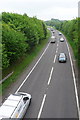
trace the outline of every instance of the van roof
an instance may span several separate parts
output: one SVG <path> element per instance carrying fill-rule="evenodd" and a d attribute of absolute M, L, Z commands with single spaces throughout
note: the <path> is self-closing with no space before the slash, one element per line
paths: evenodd
<path fill-rule="evenodd" d="M 13 95 L 11 94 L 7 99 L 6 101 L 5 99 L 5 101 L 1 107 L 0 108 L 0 118 L 7 118 L 11 117 L 11 116 L 15 109 L 18 104 L 22 98 L 22 95 L 18 96 L 20 95 Z M 5 115 L 5 116 L 4 117 L 4 115 Z"/>

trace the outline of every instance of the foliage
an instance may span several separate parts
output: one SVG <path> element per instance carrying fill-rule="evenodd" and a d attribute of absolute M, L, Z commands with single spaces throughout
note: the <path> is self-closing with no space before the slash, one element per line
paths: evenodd
<path fill-rule="evenodd" d="M 5 48 L 5 44 L 3 44 L 2 49 L 2 68 L 5 68 L 9 66 L 9 59 L 7 57 L 7 52 Z"/>
<path fill-rule="evenodd" d="M 79 28 L 80 24 L 80 18 L 76 18 L 76 19 L 65 21 L 67 20 L 61 21 L 54 19 L 50 21 L 47 21 L 46 24 L 49 25 L 54 26 L 54 24 L 57 30 L 58 28 L 58 30 L 63 32 L 68 39 L 73 49 L 75 57 L 77 61 L 79 66 L 80 66 L 80 26 Z"/>
<path fill-rule="evenodd" d="M 65 21 L 61 24 L 61 28 L 63 29 L 58 29 L 61 31 L 65 34 L 69 41 L 73 49 L 75 57 L 77 60 L 78 61 L 80 59 L 78 53 L 78 47 L 79 49 L 78 44 L 78 18 L 75 19 L 67 21 Z"/>
<path fill-rule="evenodd" d="M 7 56 L 5 57 L 4 58 L 3 64 L 7 63 L 8 60 L 8 64 L 3 66 L 3 70 L 4 69 L 10 65 L 15 61 L 19 59 L 21 59 L 19 58 L 26 55 L 29 51 L 32 52 L 32 50 L 38 43 L 39 45 L 41 41 L 45 39 L 47 35 L 47 31 L 46 26 L 43 21 L 39 20 L 35 17 L 32 18 L 28 17 L 26 13 L 23 15 L 13 13 L 9 13 L 3 12 L 2 15 L 2 44 L 4 44 L 4 47 L 3 48 L 5 52 L 3 52 L 3 56 Z M 7 55 L 4 55 L 5 54 Z M 4 62 L 5 61 L 7 62 Z"/>
<path fill-rule="evenodd" d="M 11 62 L 9 63 L 11 63 L 20 58 L 22 55 L 23 54 L 25 53 L 28 47 L 28 45 L 25 41 L 26 39 L 27 38 L 23 36 L 25 35 L 21 34 L 23 33 L 17 32 L 9 27 L 8 25 L 4 24 L 3 23 L 2 29 L 3 27 L 2 32 L 2 37 L 3 41 L 2 39 L 2 44 L 5 44 L 5 48 L 7 56 L 7 59 L 5 60 L 9 59 L 7 60 Z"/>
<path fill-rule="evenodd" d="M 57 19 L 53 19 L 53 17 L 51 20 L 47 21 L 45 21 L 46 25 L 56 27 L 54 28 L 59 29 L 60 25 L 61 25 L 61 21 Z"/>
<path fill-rule="evenodd" d="M 78 64 L 80 67 L 80 18 L 78 18 Z"/>

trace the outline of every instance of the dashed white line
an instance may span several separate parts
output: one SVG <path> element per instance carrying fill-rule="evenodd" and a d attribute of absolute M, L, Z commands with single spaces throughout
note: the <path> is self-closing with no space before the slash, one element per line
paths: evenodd
<path fill-rule="evenodd" d="M 53 66 L 50 73 L 50 76 L 48 82 L 48 86 L 50 83 L 53 71 Z"/>
<path fill-rule="evenodd" d="M 24 80 L 15 93 L 17 93 L 21 88 L 28 78 L 35 68 L 41 59 L 48 48 L 50 44 L 51 43 L 49 43 L 44 51 L 34 66 L 29 73 Z"/>
<path fill-rule="evenodd" d="M 37 120 L 39 120 L 42 112 L 43 107 L 45 102 L 46 96 L 46 95 L 45 93 L 43 99 L 40 109 Z"/>
<path fill-rule="evenodd" d="M 68 49 L 70 60 L 72 71 L 73 78 L 74 82 L 75 92 L 77 105 L 79 118 L 80 119 L 79 106 L 79 102 L 77 89 L 76 80 L 74 71 L 73 64 L 70 52 L 69 47 L 67 42 L 66 40 L 66 44 Z"/>
<path fill-rule="evenodd" d="M 57 55 L 58 50 L 58 46 L 56 52 Z"/>
<path fill-rule="evenodd" d="M 58 51 L 56 49 L 56 55 Z"/>
<path fill-rule="evenodd" d="M 57 55 L 55 55 L 53 63 L 55 63 Z"/>
<path fill-rule="evenodd" d="M 58 42 L 57 44 L 57 48 L 59 46 Z"/>

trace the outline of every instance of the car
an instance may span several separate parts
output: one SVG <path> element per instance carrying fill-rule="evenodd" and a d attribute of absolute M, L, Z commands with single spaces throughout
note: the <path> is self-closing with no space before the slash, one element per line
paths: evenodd
<path fill-rule="evenodd" d="M 58 61 L 63 63 L 67 61 L 67 57 L 65 53 L 60 53 L 58 57 Z"/>
<path fill-rule="evenodd" d="M 64 38 L 62 36 L 60 39 L 60 42 L 64 42 Z"/>
<path fill-rule="evenodd" d="M 55 36 L 52 36 L 51 39 L 51 43 L 55 43 L 56 42 L 55 38 L 56 40 Z"/>
<path fill-rule="evenodd" d="M 60 33 L 59 31 L 59 35 L 62 35 L 61 31 Z"/>
<path fill-rule="evenodd" d="M 0 109 L 0 120 L 2 120 L 4 118 L 12 119 L 13 118 L 21 118 L 19 119 L 23 118 L 24 114 L 25 116 L 26 109 L 27 111 L 29 104 L 30 106 L 31 100 L 32 99 L 30 94 L 22 92 L 16 92 L 18 93 L 10 94 L 9 96 L 4 102 L 1 106 Z"/>
<path fill-rule="evenodd" d="M 52 32 L 55 33 L 55 31 Z"/>
<path fill-rule="evenodd" d="M 51 38 L 54 39 L 55 39 L 55 38 L 54 34 Z"/>
<path fill-rule="evenodd" d="M 52 31 L 55 29 L 51 28 L 51 32 Z"/>

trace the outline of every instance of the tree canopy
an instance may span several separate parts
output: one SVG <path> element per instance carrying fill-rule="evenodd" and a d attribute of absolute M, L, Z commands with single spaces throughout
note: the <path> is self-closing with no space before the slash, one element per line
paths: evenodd
<path fill-rule="evenodd" d="M 60 30 L 61 31 L 65 34 L 69 41 L 73 49 L 76 60 L 77 59 L 79 67 L 80 65 L 80 26 L 79 28 L 80 24 L 80 18 L 75 18 L 77 19 L 70 20 L 66 20 L 62 21 L 54 19 L 49 20 L 51 21 L 46 21 L 45 23 L 50 26 L 54 26 L 55 24 L 56 29 Z"/>
<path fill-rule="evenodd" d="M 20 59 L 21 56 L 23 56 L 34 48 L 37 44 L 41 44 L 39 43 L 46 38 L 47 34 L 47 30 L 46 26 L 44 22 L 40 20 L 35 17 L 31 18 L 27 16 L 27 14 L 22 15 L 13 13 L 9 13 L 3 12 L 2 15 L 2 46 L 3 50 L 2 51 L 2 55 L 3 69 L 7 68 L 7 67 L 15 61 L 19 59 Z"/>

